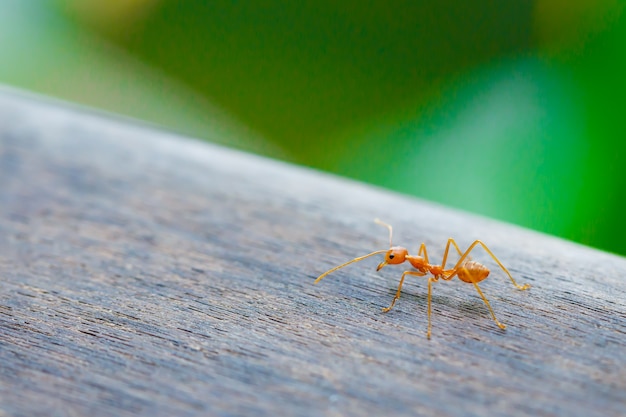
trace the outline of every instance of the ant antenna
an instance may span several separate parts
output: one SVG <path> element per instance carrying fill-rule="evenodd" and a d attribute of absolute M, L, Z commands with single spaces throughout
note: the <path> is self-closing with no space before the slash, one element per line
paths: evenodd
<path fill-rule="evenodd" d="M 333 268 L 319 276 L 313 283 L 316 284 L 329 274 L 348 265 L 362 260 L 371 256 L 379 254 L 388 252 L 388 249 L 382 249 L 384 250 L 379 250 L 360 257 L 355 258 L 338 266 Z M 381 220 L 377 218 L 373 221 L 380 225 L 387 227 L 389 231 L 389 237 L 390 249 L 392 246 L 392 226 L 388 224 L 381 221 Z"/>
<path fill-rule="evenodd" d="M 389 243 L 390 249 L 392 246 L 392 226 L 384 222 L 377 218 L 375 218 L 374 221 L 377 224 L 387 227 L 389 231 Z"/>
<path fill-rule="evenodd" d="M 314 284 L 316 284 L 320 281 L 326 276 L 335 271 L 348 265 L 362 260 L 371 256 L 386 252 L 389 250 L 385 249 L 382 249 L 384 250 L 379 250 L 360 257 L 355 258 L 338 266 L 333 268 L 319 276 L 314 282 Z"/>

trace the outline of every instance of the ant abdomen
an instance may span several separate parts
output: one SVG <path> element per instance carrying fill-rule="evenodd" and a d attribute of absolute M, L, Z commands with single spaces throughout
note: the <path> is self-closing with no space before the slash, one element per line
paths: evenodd
<path fill-rule="evenodd" d="M 490 271 L 487 267 L 480 263 L 475 261 L 468 261 L 458 268 L 457 275 L 460 280 L 464 282 L 471 283 L 477 283 L 487 278 L 490 272 Z"/>

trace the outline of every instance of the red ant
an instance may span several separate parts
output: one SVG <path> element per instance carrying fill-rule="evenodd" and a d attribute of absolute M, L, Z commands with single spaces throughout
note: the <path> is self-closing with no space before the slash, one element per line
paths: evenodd
<path fill-rule="evenodd" d="M 383 312 L 389 312 L 400 297 L 402 286 L 407 275 L 420 276 L 433 275 L 428 278 L 428 327 L 427 336 L 430 340 L 431 332 L 431 305 L 432 283 L 441 279 L 447 282 L 457 276 L 463 282 L 472 283 L 487 306 L 493 319 L 502 330 L 507 327 L 498 321 L 489 302 L 477 284 L 486 279 L 490 272 L 488 268 L 482 264 L 472 260 L 469 256 L 471 251 L 480 245 L 495 261 L 508 276 L 516 288 L 523 290 L 530 288 L 530 284 L 518 285 L 507 269 L 481 240 L 474 241 L 463 254 L 454 239 L 449 237 L 446 245 L 441 265 L 430 265 L 425 243 L 421 243 L 417 256 L 409 255 L 407 248 L 392 245 L 392 226 L 375 218 L 375 222 L 388 228 L 389 232 L 390 249 L 376 251 L 366 255 L 358 257 L 331 269 L 318 277 L 313 284 L 316 284 L 329 274 L 352 263 L 357 262 L 374 255 L 385 253 L 385 259 L 377 267 L 377 271 L 388 265 L 402 264 L 407 260 L 415 270 L 403 271 L 396 294 L 389 307 L 383 308 Z M 454 246 L 460 258 L 452 269 L 445 269 L 450 245 Z"/>

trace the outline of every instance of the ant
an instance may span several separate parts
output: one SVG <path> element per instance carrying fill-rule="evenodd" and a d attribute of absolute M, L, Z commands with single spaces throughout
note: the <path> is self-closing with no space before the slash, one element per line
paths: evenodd
<path fill-rule="evenodd" d="M 377 267 L 377 271 L 381 270 L 384 266 L 402 264 L 407 260 L 414 269 L 403 272 L 395 295 L 389 307 L 382 308 L 383 313 L 390 311 L 400 297 L 402 286 L 407 275 L 416 276 L 425 276 L 431 274 L 428 278 L 428 322 L 427 339 L 431 338 L 431 305 L 432 283 L 441 279 L 447 282 L 457 276 L 463 282 L 472 283 L 488 308 L 494 321 L 502 329 L 506 329 L 505 325 L 498 321 L 488 300 L 477 284 L 486 279 L 491 271 L 484 265 L 469 258 L 470 252 L 478 246 L 482 246 L 485 250 L 508 276 L 516 288 L 523 290 L 530 288 L 530 284 L 518 285 L 507 269 L 481 240 L 475 240 L 463 254 L 454 239 L 449 237 L 446 245 L 441 265 L 430 264 L 425 243 L 421 243 L 417 256 L 409 255 L 407 248 L 392 245 L 392 226 L 375 218 L 376 223 L 388 228 L 390 248 L 386 250 L 378 250 L 363 256 L 358 257 L 333 268 L 319 276 L 314 282 L 316 284 L 329 274 L 343 267 L 377 254 L 385 253 L 385 259 Z M 455 249 L 460 257 L 452 269 L 445 269 L 449 251 L 451 244 Z"/>

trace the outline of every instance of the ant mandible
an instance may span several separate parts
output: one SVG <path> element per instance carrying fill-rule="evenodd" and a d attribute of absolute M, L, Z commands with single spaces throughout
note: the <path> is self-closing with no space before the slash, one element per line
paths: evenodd
<path fill-rule="evenodd" d="M 428 278 L 428 323 L 427 338 L 430 339 L 431 333 L 431 305 L 432 283 L 441 279 L 447 282 L 457 276 L 463 282 L 472 283 L 488 308 L 494 321 L 502 329 L 506 329 L 505 325 L 498 321 L 488 300 L 477 284 L 486 279 L 491 271 L 484 265 L 469 258 L 470 252 L 478 246 L 482 246 L 485 250 L 508 276 L 515 287 L 521 290 L 530 289 L 530 284 L 518 285 L 508 270 L 482 241 L 476 239 L 463 254 L 454 239 L 449 237 L 446 245 L 441 265 L 430 264 L 425 243 L 421 243 L 417 256 L 409 255 L 407 248 L 392 245 L 392 226 L 375 218 L 375 222 L 388 228 L 390 248 L 385 250 L 378 250 L 363 256 L 358 257 L 333 268 L 319 276 L 313 284 L 316 284 L 331 273 L 350 264 L 357 262 L 374 255 L 385 253 L 385 259 L 377 267 L 377 271 L 388 265 L 397 265 L 408 261 L 415 270 L 410 270 L 403 272 L 395 295 L 389 307 L 383 308 L 383 312 L 389 312 L 400 297 L 402 286 L 407 275 L 416 276 L 424 276 L 431 274 Z M 455 248 L 460 257 L 454 267 L 450 269 L 445 269 L 449 250 L 451 245 Z"/>

